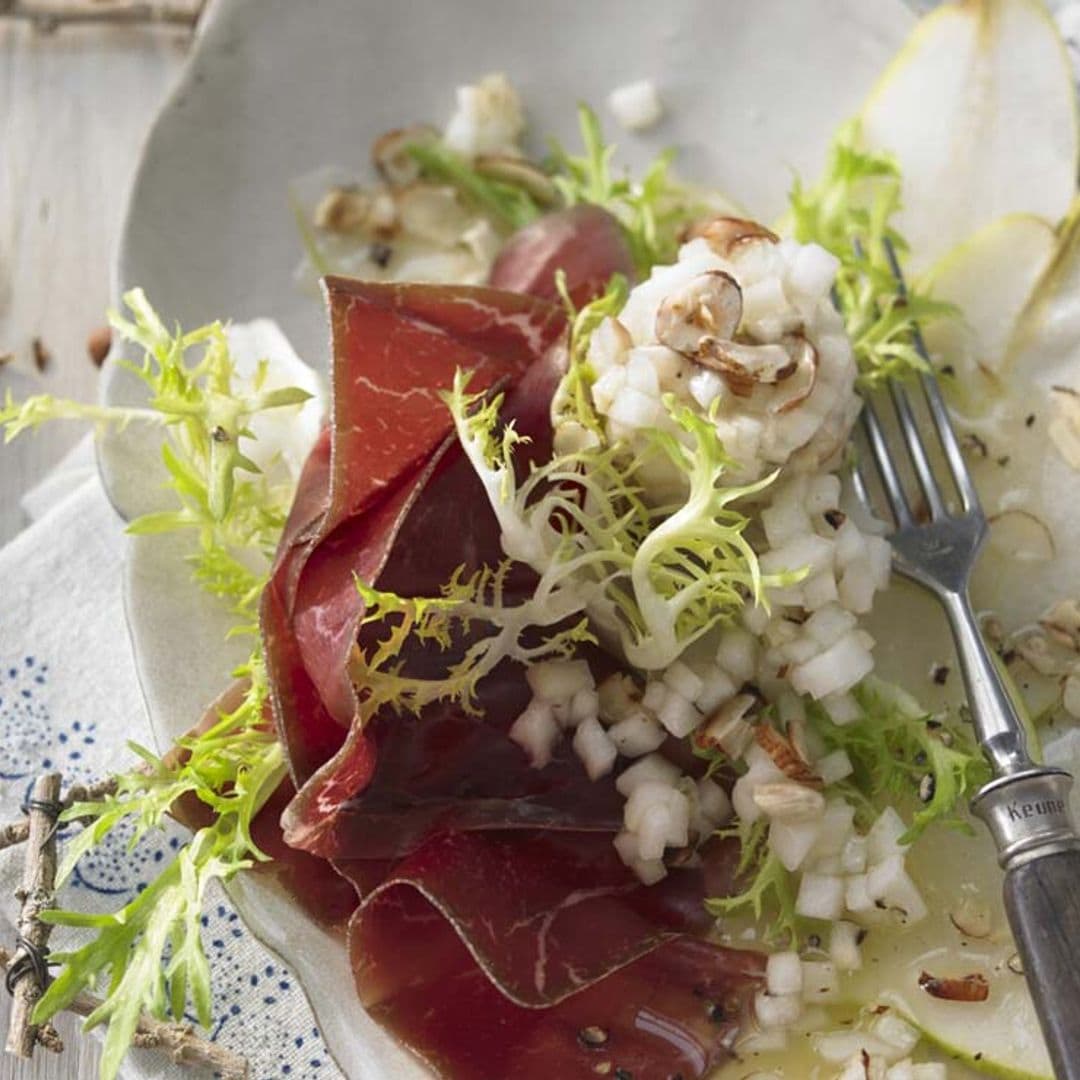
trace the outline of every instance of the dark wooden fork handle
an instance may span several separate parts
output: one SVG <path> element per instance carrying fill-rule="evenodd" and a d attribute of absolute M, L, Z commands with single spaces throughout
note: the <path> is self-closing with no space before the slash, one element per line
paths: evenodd
<path fill-rule="evenodd" d="M 1080 1080 L 1080 841 L 1070 815 L 1071 775 L 1057 768 L 1035 767 L 993 780 L 977 794 L 971 809 L 986 822 L 994 838 L 1005 874 L 1004 895 L 1006 912 L 1058 1080 Z"/>
<path fill-rule="evenodd" d="M 1058 1080 L 1080 1080 L 1080 847 L 1036 856 L 1013 867 L 1006 872 L 1004 891 L 1005 907 Z"/>

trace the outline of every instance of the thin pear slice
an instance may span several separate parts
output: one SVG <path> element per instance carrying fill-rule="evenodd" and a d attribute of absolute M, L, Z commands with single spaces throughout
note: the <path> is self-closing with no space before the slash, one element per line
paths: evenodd
<path fill-rule="evenodd" d="M 1053 21 L 1039 0 L 970 0 L 943 5 L 922 21 L 871 94 L 861 115 L 867 145 L 894 153 L 902 170 L 904 207 L 898 225 L 912 246 L 912 269 L 924 269 L 974 231 L 1007 214 L 1030 213 L 1055 224 L 1066 211 L 1075 190 L 1078 149 L 1076 95 L 1066 51 Z"/>
<path fill-rule="evenodd" d="M 1045 268 L 1018 322 L 1008 346 L 1006 361 L 1010 372 L 1018 376 L 1026 375 L 1048 385 L 1075 377 L 1080 351 L 1080 197 L 1076 197 L 1060 230 L 1059 239 L 1052 262 Z"/>
<path fill-rule="evenodd" d="M 937 298 L 957 305 L 961 317 L 939 320 L 926 328 L 926 343 L 940 363 L 952 369 L 953 375 L 949 380 L 950 402 L 964 413 L 983 414 L 1001 394 L 1001 372 L 1017 322 L 1042 275 L 1050 265 L 1058 245 L 1054 230 L 1044 219 L 1028 214 L 1011 214 L 988 224 L 944 256 L 924 276 L 922 284 Z"/>
<path fill-rule="evenodd" d="M 1080 210 L 1071 212 L 1053 259 L 1044 271 L 1020 317 L 998 372 L 1004 392 L 993 408 L 979 420 L 967 419 L 973 439 L 968 457 L 991 527 L 991 541 L 979 563 L 974 581 L 978 602 L 999 612 L 1007 627 L 1015 628 L 1038 619 L 1052 603 L 1077 595 L 1080 584 L 1080 472 L 1068 462 L 1052 436 L 1054 422 L 1071 399 L 1062 388 L 1080 391 Z"/>
<path fill-rule="evenodd" d="M 943 831 L 914 848 L 908 865 L 919 883 L 931 914 L 921 924 L 902 932 L 871 929 L 863 948 L 863 969 L 846 988 L 856 1001 L 873 995 L 877 987 L 889 987 L 879 998 L 907 1016 L 946 1057 L 976 1066 L 979 1073 L 1011 1080 L 1051 1080 L 1053 1073 L 1039 1030 L 1037 1018 L 1020 969 L 1003 906 L 1001 875 L 989 837 L 982 825 L 971 821 L 973 834 Z M 938 976 L 960 976 L 978 971 L 987 978 L 990 992 L 985 1003 L 946 1002 L 928 995 L 918 984 L 922 971 Z M 1046 747 L 1047 761 L 1075 771 L 1080 764 L 1080 729 L 1074 726 L 1058 734 Z M 1072 794 L 1073 813 L 1080 811 L 1080 789 Z"/>
<path fill-rule="evenodd" d="M 1020 971 L 1001 899 L 1002 881 L 990 838 L 981 824 L 969 821 L 971 835 L 939 827 L 912 850 L 908 863 L 931 912 L 924 921 L 906 930 L 887 923 L 870 927 L 862 947 L 862 968 L 840 979 L 839 1000 L 829 1006 L 827 1018 L 818 1023 L 825 1032 L 866 1028 L 866 1011 L 885 1004 L 918 1028 L 925 1040 L 916 1057 L 947 1062 L 950 1077 L 996 1077 L 1005 1080 L 1052 1080 L 1053 1075 L 1026 983 Z M 739 1063 L 722 1070 L 716 1080 L 738 1080 L 749 1075 L 792 1080 L 835 1075 L 814 1052 L 814 1036 L 795 1029 L 782 1050 L 742 1053 Z M 990 986 L 986 1002 L 960 1003 L 934 998 L 918 986 L 923 971 L 938 977 L 982 974 Z"/>
<path fill-rule="evenodd" d="M 877 998 L 908 1017 L 933 1044 L 993 1077 L 1050 1079 L 1053 1075 L 1032 1003 L 1019 967 L 1001 899 L 1001 875 L 988 834 L 981 824 L 973 823 L 973 835 L 940 829 L 914 848 L 909 858 L 909 869 L 920 885 L 930 913 L 924 921 L 903 931 L 872 927 L 863 946 L 863 968 L 845 988 L 855 1001 Z M 937 977 L 960 977 L 975 973 L 985 976 L 990 993 L 984 1002 L 963 1003 L 937 999 L 918 986 L 923 971 Z"/>

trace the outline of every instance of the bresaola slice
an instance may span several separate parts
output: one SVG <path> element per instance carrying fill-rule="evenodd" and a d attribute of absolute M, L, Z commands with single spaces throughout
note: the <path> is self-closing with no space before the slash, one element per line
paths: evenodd
<path fill-rule="evenodd" d="M 608 842 L 621 823 L 622 801 L 611 784 L 591 784 L 567 742 L 544 770 L 533 769 L 521 747 L 510 739 L 507 730 L 529 701 L 530 691 L 519 666 L 505 661 L 480 684 L 479 712 L 471 715 L 455 704 L 430 705 L 419 717 L 380 713 L 363 730 L 355 729 L 339 753 L 311 777 L 285 815 L 286 840 L 292 845 L 330 859 L 401 859 L 439 831 L 468 832 L 498 829 L 600 831 Z"/>
<path fill-rule="evenodd" d="M 355 712 L 355 699 L 344 669 L 362 609 L 352 575 L 376 581 L 408 509 L 438 467 L 452 424 L 439 392 L 449 388 L 458 366 L 471 370 L 478 391 L 522 374 L 562 336 L 565 321 L 560 309 L 535 299 L 492 290 L 371 284 L 330 278 L 325 285 L 335 345 L 332 385 L 331 437 L 320 440 L 304 470 L 271 581 L 263 597 L 262 626 L 278 726 L 298 786 L 341 747 Z"/>
<path fill-rule="evenodd" d="M 596 206 L 581 205 L 547 215 L 514 235 L 504 246 L 491 271 L 491 285 L 511 291 L 531 294 L 539 298 L 559 302 L 555 271 L 562 270 L 566 274 L 568 294 L 578 307 L 604 291 L 612 275 L 617 272 L 632 280 L 634 273 L 634 264 L 618 224 L 612 216 Z"/>
<path fill-rule="evenodd" d="M 393 868 L 391 875 L 367 896 L 351 930 L 354 942 L 360 942 L 357 958 L 360 977 L 375 986 L 400 977 L 396 971 L 378 972 L 363 952 L 362 943 L 399 906 L 401 889 L 417 892 L 442 914 L 468 944 L 475 960 L 508 998 L 525 1007 L 554 1005 L 675 935 L 706 930 L 711 922 L 700 902 L 707 875 L 710 886 L 727 892 L 738 855 L 731 843 L 712 843 L 697 867 L 674 869 L 660 884 L 646 888 L 622 865 L 610 842 L 610 833 L 534 829 L 479 832 L 437 832 Z M 339 864 L 347 875 L 350 866 Z"/>
<path fill-rule="evenodd" d="M 730 885 L 730 863 L 721 846 L 699 869 L 674 871 L 662 885 L 646 889 L 618 860 L 610 841 L 620 822 L 621 801 L 609 779 L 592 784 L 566 744 L 544 770 L 533 769 L 507 730 L 530 695 L 520 668 L 506 662 L 482 683 L 479 712 L 436 705 L 417 718 L 380 714 L 361 728 L 345 666 L 363 614 L 353 575 L 402 594 L 434 593 L 459 564 L 473 569 L 501 558 L 498 529 L 477 479 L 450 436 L 450 417 L 439 396 L 459 367 L 473 372 L 472 389 L 506 388 L 505 410 L 540 455 L 550 450 L 549 406 L 564 358 L 564 314 L 543 299 L 489 289 L 370 285 L 332 280 L 326 283 L 334 338 L 333 409 L 330 437 L 319 442 L 306 468 L 263 608 L 263 628 L 277 726 L 299 791 L 282 817 L 286 839 L 304 857 L 329 859 L 362 898 L 348 931 L 358 991 L 373 1014 L 444 1077 L 593 1076 L 604 1060 L 636 1077 L 700 1076 L 723 1055 L 748 990 L 761 978 L 759 958 L 720 950 L 698 938 L 708 924 L 700 900 Z M 553 259 L 568 258 L 569 292 L 582 303 L 630 263 L 616 226 L 593 211 L 554 215 L 529 267 L 530 236 L 519 237 L 516 287 L 547 295 Z M 607 1059 L 580 1031 L 603 1026 Z M 532 573 L 523 572 L 510 583 L 509 596 L 532 588 Z M 592 654 L 598 673 L 611 662 Z"/>
<path fill-rule="evenodd" d="M 350 940 L 361 999 L 370 1012 L 442 1074 L 462 1080 L 486 1080 L 493 1077 L 595 1077 L 602 1062 L 637 1080 L 698 1077 L 724 1059 L 745 1011 L 747 991 L 760 975 L 760 959 L 753 953 L 735 953 L 682 933 L 677 895 L 701 897 L 694 871 L 678 871 L 661 887 L 637 890 L 639 910 L 619 887 L 597 838 L 547 841 L 541 835 L 526 839 L 495 834 L 481 844 L 474 838 L 435 838 L 411 860 L 367 902 L 354 920 Z M 446 910 L 446 889 L 437 903 L 425 893 L 425 878 L 452 849 L 456 868 L 477 859 L 485 877 L 465 879 L 496 893 L 494 922 L 467 935 Z M 598 866 L 590 888 L 558 892 L 561 881 L 571 874 L 588 875 L 592 857 Z M 493 902 L 473 897 L 462 916 L 489 919 Z M 626 953 L 601 957 L 603 946 L 616 938 L 623 930 Z M 603 979 L 590 978 L 594 960 L 608 970 Z M 642 949 L 636 934 L 645 934 L 652 944 Z M 699 926 L 704 921 L 699 901 L 694 908 Z M 494 928 L 508 931 L 495 940 L 489 934 Z"/>
<path fill-rule="evenodd" d="M 351 940 L 361 999 L 369 1013 L 440 1075 L 458 1080 L 553 1080 L 594 1080 L 598 1076 L 651 1080 L 698 1079 L 731 1057 L 731 1048 L 745 1014 L 748 989 L 761 979 L 759 954 L 725 949 L 686 935 L 666 939 L 649 952 L 551 1007 L 526 1009 L 509 1000 L 478 966 L 465 943 L 418 892 L 399 888 L 378 912 L 379 924 Z"/>

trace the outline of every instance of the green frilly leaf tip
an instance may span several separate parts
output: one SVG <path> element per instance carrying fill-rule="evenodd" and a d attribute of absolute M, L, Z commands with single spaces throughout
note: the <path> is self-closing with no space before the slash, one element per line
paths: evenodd
<path fill-rule="evenodd" d="M 616 146 L 606 143 L 597 114 L 583 103 L 577 107 L 582 153 L 575 156 L 555 140 L 543 166 L 564 208 L 586 203 L 599 206 L 611 213 L 620 224 L 638 274 L 645 277 L 654 265 L 674 260 L 683 230 L 689 223 L 709 212 L 709 201 L 702 192 L 673 178 L 670 170 L 675 154 L 670 149 L 658 155 L 638 178 L 613 166 Z M 538 201 L 527 180 L 495 179 L 478 170 L 475 163 L 436 140 L 412 144 L 408 149 L 426 179 L 454 187 L 465 202 L 486 215 L 500 228 L 514 230 L 530 224 L 553 207 Z M 305 221 L 301 222 L 302 234 L 317 266 L 318 248 Z"/>
<path fill-rule="evenodd" d="M 902 178 L 893 157 L 863 148 L 859 122 L 854 120 L 842 125 L 834 138 L 823 175 L 809 187 L 796 178 L 789 196 L 789 211 L 780 227 L 802 243 L 818 243 L 840 260 L 834 294 L 854 350 L 863 384 L 873 385 L 928 369 L 915 346 L 915 330 L 937 319 L 958 315 L 955 306 L 935 299 L 917 286 L 909 286 L 906 297 L 901 296 L 887 258 L 885 244 L 889 240 L 901 260 L 908 247 L 892 223 L 901 206 Z"/>
<path fill-rule="evenodd" d="M 990 778 L 990 769 L 967 725 L 948 716 L 930 714 L 902 689 L 871 675 L 852 691 L 861 711 L 854 723 L 839 726 L 831 722 L 824 710 L 813 704 L 807 712 L 814 728 L 829 751 L 843 748 L 851 759 L 854 770 L 852 777 L 835 786 L 859 811 L 857 820 L 867 825 L 885 803 L 908 809 L 911 825 L 902 839 L 905 844 L 914 843 L 934 822 L 965 828 L 960 812 L 974 793 Z"/>
<path fill-rule="evenodd" d="M 734 876 L 735 886 L 745 886 L 731 896 L 711 898 L 705 901 L 707 912 L 718 918 L 749 916 L 763 928 L 763 939 L 766 944 L 781 944 L 792 946 L 797 942 L 800 921 L 795 912 L 796 889 L 793 875 L 785 868 L 768 844 L 768 826 L 763 818 L 748 826 L 740 825 L 719 832 L 718 836 L 738 839 L 740 846 L 740 856 Z"/>
<path fill-rule="evenodd" d="M 579 645 L 596 641 L 584 616 L 582 599 L 560 583 L 519 603 L 507 604 L 503 587 L 511 566 L 509 561 L 468 574 L 460 567 L 438 597 L 403 597 L 376 589 L 358 578 L 355 585 L 366 606 L 361 625 L 378 624 L 383 635 L 366 649 L 355 649 L 349 671 L 359 691 L 362 717 L 367 718 L 384 708 L 410 715 L 419 715 L 426 707 L 440 701 L 454 702 L 467 712 L 475 712 L 477 685 L 506 658 L 528 665 L 549 659 L 568 658 Z M 436 678 L 413 675 L 398 657 L 408 638 L 445 653 L 458 643 L 463 652 Z"/>
<path fill-rule="evenodd" d="M 132 747 L 148 766 L 119 776 L 117 793 L 102 801 L 74 805 L 63 816 L 65 820 L 91 819 L 66 847 L 58 876 L 61 882 L 69 876 L 80 858 L 124 822 L 132 829 L 131 847 L 158 828 L 181 798 L 198 800 L 209 811 L 214 823 L 198 830 L 173 861 L 148 886 L 117 912 L 92 914 L 54 910 L 41 914 L 44 921 L 94 932 L 85 944 L 51 958 L 62 966 L 34 1010 L 34 1022 L 44 1022 L 67 1007 L 80 991 L 105 988 L 104 1002 L 86 1021 L 87 1028 L 108 1024 L 101 1067 L 103 1080 L 115 1077 L 144 1010 L 161 1019 L 183 1020 L 191 1009 L 204 1027 L 210 1024 L 210 973 L 202 942 L 202 913 L 207 889 L 213 881 L 227 882 L 240 871 L 267 859 L 251 836 L 252 820 L 286 775 L 283 750 L 264 720 L 268 689 L 258 650 L 236 675 L 249 683 L 237 709 L 222 713 L 206 732 L 179 740 L 183 764 L 169 764 L 143 748 Z"/>
<path fill-rule="evenodd" d="M 46 921 L 92 932 L 85 944 L 52 957 L 61 967 L 34 1010 L 34 1022 L 44 1022 L 68 1006 L 80 990 L 103 991 L 103 1004 L 87 1019 L 87 1027 L 108 1024 L 101 1066 L 103 1080 L 113 1080 L 132 1040 L 141 1011 L 181 1020 L 192 1012 L 205 1025 L 210 1023 L 210 972 L 201 939 L 201 915 L 207 887 L 267 858 L 251 838 L 252 821 L 286 774 L 283 752 L 266 720 L 269 693 L 257 623 L 257 605 L 293 494 L 291 483 L 269 481 L 243 450 L 254 417 L 267 410 L 300 405 L 310 396 L 300 388 L 265 389 L 267 365 L 263 362 L 249 380 L 238 376 L 223 326 L 216 322 L 188 333 L 168 329 L 139 289 L 124 295 L 128 316 L 112 313 L 109 321 L 122 340 L 143 350 L 142 361 L 126 364 L 148 387 L 148 407 L 133 409 L 85 405 L 41 395 L 19 404 L 7 397 L 0 418 L 7 439 L 48 420 L 78 419 L 122 427 L 135 421 L 163 426 L 162 457 L 174 506 L 136 519 L 129 531 L 143 536 L 185 530 L 199 540 L 190 561 L 197 585 L 226 604 L 235 616 L 230 633 L 254 638 L 249 658 L 234 674 L 245 686 L 237 708 L 221 711 L 207 730 L 179 740 L 179 753 L 167 761 L 139 746 L 130 747 L 143 766 L 117 776 L 117 792 L 103 801 L 73 806 L 63 817 L 88 822 L 66 845 L 58 876 L 65 881 L 79 860 L 125 822 L 132 831 L 132 845 L 159 828 L 181 798 L 201 804 L 212 819 L 141 893 L 116 912 L 92 915 L 56 910 L 42 914 Z"/>
<path fill-rule="evenodd" d="M 581 155 L 572 155 L 556 140 L 552 140 L 547 165 L 553 181 L 567 206 L 585 203 L 601 206 L 614 216 L 621 225 L 638 274 L 644 278 L 655 265 L 674 261 L 685 226 L 711 212 L 710 200 L 703 192 L 674 178 L 670 169 L 675 157 L 674 150 L 665 150 L 651 162 L 639 179 L 612 166 L 617 147 L 605 141 L 599 118 L 589 106 L 583 103 L 578 106 L 579 129 L 583 150 Z"/>

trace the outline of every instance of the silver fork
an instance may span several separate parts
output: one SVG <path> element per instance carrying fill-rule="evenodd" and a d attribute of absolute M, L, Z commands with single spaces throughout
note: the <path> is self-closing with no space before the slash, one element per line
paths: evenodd
<path fill-rule="evenodd" d="M 960 502 L 959 513 L 950 509 L 919 426 L 907 388 L 894 380 L 888 389 L 909 462 L 925 502 L 925 514 L 914 514 L 894 451 L 870 394 L 865 396 L 861 425 L 895 524 L 890 537 L 895 570 L 933 592 L 944 607 L 954 637 L 975 732 L 996 776 L 974 798 L 971 809 L 990 827 L 1004 872 L 1005 907 L 1058 1080 L 1080 1080 L 1080 841 L 1067 807 L 1072 776 L 1060 769 L 1036 765 L 1029 755 L 1023 726 L 982 636 L 968 596 L 970 573 L 989 529 L 937 382 L 931 373 L 917 377 Z M 864 475 L 856 467 L 851 478 L 858 498 L 872 511 L 873 504 Z M 904 281 L 892 246 L 885 249 L 900 294 L 905 295 Z M 921 336 L 915 332 L 915 348 L 928 360 Z"/>

